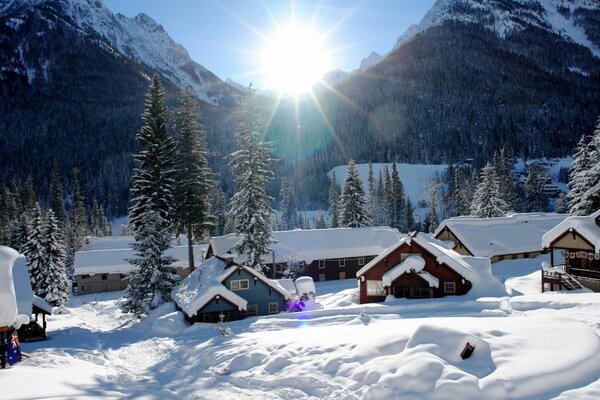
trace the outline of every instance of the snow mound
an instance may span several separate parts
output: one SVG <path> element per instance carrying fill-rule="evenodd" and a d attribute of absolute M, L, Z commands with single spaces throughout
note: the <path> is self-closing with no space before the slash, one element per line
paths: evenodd
<path fill-rule="evenodd" d="M 149 316 L 141 322 L 140 326 L 143 328 L 144 332 L 150 336 L 161 337 L 171 337 L 185 330 L 188 326 L 185 320 L 184 313 L 175 310 L 175 305 L 171 302 L 162 305 L 151 311 Z"/>

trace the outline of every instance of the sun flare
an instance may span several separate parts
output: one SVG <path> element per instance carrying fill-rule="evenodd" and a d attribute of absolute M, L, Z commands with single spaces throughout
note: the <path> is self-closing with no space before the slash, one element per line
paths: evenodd
<path fill-rule="evenodd" d="M 308 27 L 292 25 L 276 32 L 267 42 L 261 54 L 263 69 L 268 87 L 283 92 L 297 94 L 308 91 L 314 83 L 321 79 L 323 75 L 331 69 L 329 52 L 326 48 L 324 37 L 314 30 Z"/>

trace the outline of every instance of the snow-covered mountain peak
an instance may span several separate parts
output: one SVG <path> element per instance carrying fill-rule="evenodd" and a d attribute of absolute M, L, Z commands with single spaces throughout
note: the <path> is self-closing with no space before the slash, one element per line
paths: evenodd
<path fill-rule="evenodd" d="M 361 61 L 360 65 L 358 70 L 362 72 L 365 71 L 380 62 L 385 57 L 374 51 L 372 51 L 369 55 Z"/>

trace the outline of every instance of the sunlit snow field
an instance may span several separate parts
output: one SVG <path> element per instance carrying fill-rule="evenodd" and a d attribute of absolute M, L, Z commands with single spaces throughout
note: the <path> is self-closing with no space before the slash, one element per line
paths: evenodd
<path fill-rule="evenodd" d="M 324 309 L 318 311 L 251 318 L 229 323 L 233 336 L 220 336 L 211 324 L 187 325 L 172 305 L 163 305 L 141 323 L 121 314 L 117 303 L 120 293 L 73 297 L 66 313 L 49 317 L 49 340 L 22 345 L 29 358 L 13 367 L 0 372 L 0 399 L 78 398 L 211 399 L 537 399 L 600 399 L 600 338 L 600 295 L 592 293 L 540 293 L 539 266 L 544 256 L 537 259 L 504 261 L 493 265 L 494 274 L 507 286 L 507 297 L 473 298 L 468 296 L 421 300 L 400 299 L 380 304 L 358 305 L 356 280 L 317 283 L 318 299 Z M 459 356 L 467 341 L 475 346 L 473 357 L 463 361 Z"/>

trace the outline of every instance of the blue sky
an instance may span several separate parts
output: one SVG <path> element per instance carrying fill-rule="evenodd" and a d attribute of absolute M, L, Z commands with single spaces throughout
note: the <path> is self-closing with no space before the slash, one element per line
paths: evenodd
<path fill-rule="evenodd" d="M 113 11 L 132 17 L 141 12 L 146 13 L 163 26 L 173 39 L 185 47 L 193 59 L 224 79 L 229 77 L 245 85 L 253 81 L 260 89 L 263 82 L 258 71 L 262 65 L 257 55 L 264 46 L 264 38 L 271 36 L 278 26 L 286 26 L 292 21 L 294 14 L 298 24 L 307 25 L 312 24 L 319 32 L 330 32 L 326 38 L 326 48 L 335 50 L 331 55 L 332 66 L 350 71 L 357 68 L 361 60 L 374 50 L 382 54 L 391 50 L 399 36 L 413 23 L 418 23 L 433 4 L 435 0 L 296 0 L 226 0 L 105 0 L 106 5 Z"/>

